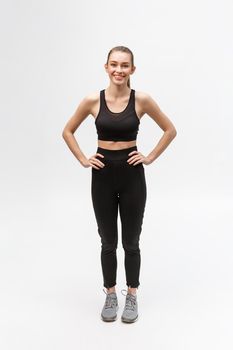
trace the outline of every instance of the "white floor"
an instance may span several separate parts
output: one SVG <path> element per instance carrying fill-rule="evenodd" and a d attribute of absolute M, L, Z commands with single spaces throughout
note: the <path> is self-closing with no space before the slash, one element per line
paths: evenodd
<path fill-rule="evenodd" d="M 117 291 L 120 309 L 117 321 L 110 323 L 103 322 L 99 317 L 105 298 L 102 285 L 102 279 L 99 255 L 100 248 L 93 214 L 90 207 L 89 220 L 77 220 L 90 204 L 84 202 L 78 213 L 75 206 L 64 214 L 64 210 L 58 198 L 35 213 L 36 202 L 31 208 L 19 208 L 21 215 L 14 221 L 6 221 L 5 230 L 1 243 L 0 336 L 0 346 L 2 350 L 26 350 L 121 349 L 129 348 L 133 349 L 186 350 L 217 349 L 232 350 L 233 345 L 232 334 L 233 318 L 232 283 L 232 238 L 231 201 L 226 199 L 198 198 L 174 200 L 159 200 L 154 208 L 148 206 L 141 236 L 141 283 L 138 293 L 139 320 L 132 324 L 123 324 L 120 319 L 125 298 L 120 291 L 125 288 L 124 257 L 119 234 Z"/>

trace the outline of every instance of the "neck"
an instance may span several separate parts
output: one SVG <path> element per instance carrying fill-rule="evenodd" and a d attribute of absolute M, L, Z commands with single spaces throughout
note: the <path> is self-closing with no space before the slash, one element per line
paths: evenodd
<path fill-rule="evenodd" d="M 106 90 L 108 94 L 109 95 L 114 97 L 117 98 L 125 97 L 127 94 L 128 96 L 131 91 L 131 88 L 130 88 L 126 85 L 119 86 L 110 84 L 108 88 Z"/>

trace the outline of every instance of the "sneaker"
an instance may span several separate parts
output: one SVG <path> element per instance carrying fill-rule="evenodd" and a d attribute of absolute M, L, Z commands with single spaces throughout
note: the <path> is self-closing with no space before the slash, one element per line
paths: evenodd
<path fill-rule="evenodd" d="M 138 318 L 138 310 L 137 295 L 135 295 L 128 293 L 127 290 L 124 289 L 120 292 L 124 295 L 126 296 L 125 304 L 125 306 L 122 314 L 121 319 L 123 322 L 130 323 L 135 322 Z M 126 295 L 123 293 L 122 292 L 122 291 L 126 291 L 127 293 Z"/>
<path fill-rule="evenodd" d="M 106 299 L 101 313 L 101 317 L 103 321 L 115 321 L 117 318 L 117 312 L 119 308 L 118 303 L 116 292 L 108 293 L 103 289 L 103 290 L 106 295 Z"/>

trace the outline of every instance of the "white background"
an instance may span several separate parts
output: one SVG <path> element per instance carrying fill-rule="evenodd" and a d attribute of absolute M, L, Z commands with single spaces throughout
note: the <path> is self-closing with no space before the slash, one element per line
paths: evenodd
<path fill-rule="evenodd" d="M 233 67 L 232 23 L 233 7 L 231 0 L 161 1 L 56 1 L 9 1 L 1 1 L 0 16 L 1 53 L 0 106 L 1 193 L 0 292 L 0 349 L 49 350 L 147 348 L 156 348 L 160 350 L 232 349 L 232 267 L 232 174 L 232 133 Z M 112 323 L 101 322 L 100 314 L 105 298 L 103 291 L 100 258 L 100 243 L 90 195 L 91 168 L 84 168 L 72 154 L 62 138 L 62 130 L 84 96 L 107 87 L 110 81 L 103 67 L 109 50 L 116 45 L 128 46 L 134 53 L 136 71 L 131 77 L 131 88 L 149 93 L 175 125 L 178 135 L 159 158 L 145 168 L 148 194 L 141 241 L 141 270 L 138 294 L 139 319 L 135 324 L 125 325 L 120 320 L 125 298 L 120 292 L 125 287 L 124 256 L 119 230 L 117 291 L 120 308 L 118 320 Z M 145 156 L 155 147 L 163 132 L 147 114 L 141 120 L 137 146 Z M 74 134 L 84 154 L 89 157 L 97 151 L 97 137 L 93 116 L 89 115 Z"/>

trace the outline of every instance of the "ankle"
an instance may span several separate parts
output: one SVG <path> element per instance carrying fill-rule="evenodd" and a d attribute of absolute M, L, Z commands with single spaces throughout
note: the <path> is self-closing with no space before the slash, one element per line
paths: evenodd
<path fill-rule="evenodd" d="M 115 286 L 110 288 L 106 288 L 107 290 L 108 295 L 109 293 L 113 293 L 114 292 L 115 294 L 116 291 Z"/>
<path fill-rule="evenodd" d="M 133 295 L 136 296 L 137 294 L 137 288 L 128 286 L 128 290 L 127 291 L 128 293 Z"/>

